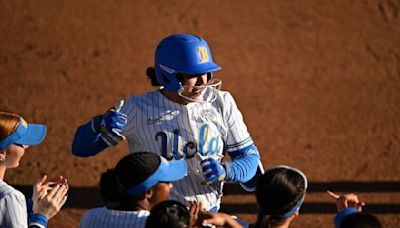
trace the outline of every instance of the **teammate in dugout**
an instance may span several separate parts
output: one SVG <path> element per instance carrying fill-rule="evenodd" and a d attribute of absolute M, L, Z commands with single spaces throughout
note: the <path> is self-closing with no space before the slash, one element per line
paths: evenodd
<path fill-rule="evenodd" d="M 80 228 L 102 228 L 111 227 L 115 228 L 126 227 L 132 227 L 141 228 L 145 227 L 147 218 L 152 208 L 157 204 L 166 200 L 173 186 L 172 182 L 182 179 L 187 173 L 187 164 L 185 160 L 173 161 L 168 162 L 165 158 L 150 152 L 138 152 L 128 155 L 121 159 L 114 168 L 102 173 L 100 181 L 100 193 L 105 203 L 105 207 L 100 207 L 89 210 L 81 219 L 80 224 Z"/>
<path fill-rule="evenodd" d="M 205 40 L 197 36 L 188 34 L 174 34 L 163 39 L 158 45 L 155 52 L 155 67 L 148 68 L 146 73 L 151 80 L 151 84 L 160 88 L 141 96 L 133 96 L 125 101 L 121 100 L 112 108 L 104 114 L 97 116 L 77 129 L 72 145 L 72 153 L 77 156 L 85 157 L 95 155 L 106 148 L 117 144 L 124 139 L 128 140 L 129 149 L 131 153 L 139 151 L 151 151 L 161 155 L 169 160 L 176 160 L 185 159 L 188 164 L 188 175 L 177 183 L 170 195 L 171 199 L 177 200 L 189 206 L 188 201 L 200 201 L 204 208 L 211 211 L 218 211 L 222 195 L 223 181 L 238 181 L 246 190 L 254 191 L 257 178 L 263 171 L 259 153 L 248 131 L 241 114 L 230 92 L 219 90 L 221 81 L 213 77 L 213 72 L 220 70 L 220 66 L 213 62 L 209 46 Z M 228 154 L 232 160 L 222 162 L 222 158 Z"/>
<path fill-rule="evenodd" d="M 7 170 L 17 168 L 27 149 L 31 146 L 39 144 L 43 141 L 46 135 L 46 126 L 42 124 L 29 124 L 21 117 L 14 113 L 0 111 L 0 227 L 15 228 L 43 228 L 47 227 L 48 220 L 56 215 L 67 200 L 68 182 L 63 178 L 58 178 L 56 182 L 51 181 L 46 183 L 47 175 L 40 178 L 33 187 L 33 194 L 31 199 L 26 200 L 24 195 L 10 185 L 4 180 Z"/>

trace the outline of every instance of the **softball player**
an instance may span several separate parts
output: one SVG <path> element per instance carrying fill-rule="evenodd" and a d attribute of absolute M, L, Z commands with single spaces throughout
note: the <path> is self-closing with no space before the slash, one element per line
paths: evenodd
<path fill-rule="evenodd" d="M 45 183 L 47 176 L 43 176 L 33 187 L 33 197 L 27 202 L 23 194 L 4 181 L 5 174 L 8 169 L 17 168 L 21 159 L 29 146 L 40 144 L 44 139 L 46 135 L 46 126 L 42 124 L 29 124 L 21 117 L 13 113 L 0 111 L 0 227 L 14 228 L 33 227 L 45 228 L 49 219 L 56 215 L 67 200 L 67 195 L 68 185 L 64 182 L 53 187 L 54 182 Z"/>
<path fill-rule="evenodd" d="M 107 206 L 91 209 L 81 218 L 80 228 L 104 228 L 137 227 L 135 228 L 145 227 L 146 221 L 151 209 L 157 204 L 167 199 L 173 185 L 171 183 L 183 178 L 187 172 L 187 163 L 183 160 L 169 162 L 160 156 L 149 152 L 137 152 L 126 156 L 119 161 L 115 168 L 108 170 L 101 175 L 100 184 L 100 192 Z"/>
<path fill-rule="evenodd" d="M 223 181 L 237 181 L 250 190 L 254 189 L 256 177 L 263 172 L 259 154 L 256 148 L 233 98 L 229 92 L 218 90 L 221 85 L 221 81 L 213 78 L 213 72 L 222 68 L 213 61 L 209 46 L 205 40 L 197 36 L 186 34 L 176 34 L 165 38 L 158 45 L 155 52 L 155 68 L 148 68 L 147 73 L 153 85 L 161 87 L 142 96 L 134 96 L 124 101 L 120 101 L 112 108 L 104 114 L 95 117 L 89 122 L 79 127 L 75 135 L 72 146 L 72 153 L 78 156 L 91 156 L 95 155 L 107 147 L 115 145 L 127 138 L 130 152 L 145 151 L 155 152 L 170 160 L 186 159 L 188 164 L 188 176 L 175 184 L 175 187 L 171 193 L 170 198 L 189 205 L 187 201 L 200 201 L 207 210 L 218 211 L 222 195 Z M 226 154 L 230 155 L 231 161 L 221 161 Z"/>
<path fill-rule="evenodd" d="M 256 192 L 256 196 L 259 212 L 257 216 L 257 220 L 253 227 L 257 228 L 260 227 L 290 227 L 290 223 L 299 215 L 300 208 L 304 201 L 308 186 L 308 181 L 306 175 L 299 169 L 292 167 L 281 165 L 268 170 L 258 180 Z"/>

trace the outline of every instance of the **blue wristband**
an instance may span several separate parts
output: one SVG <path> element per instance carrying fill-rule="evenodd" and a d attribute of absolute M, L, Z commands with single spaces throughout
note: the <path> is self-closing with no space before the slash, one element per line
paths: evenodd
<path fill-rule="evenodd" d="M 47 217 L 41 214 L 35 213 L 30 213 L 29 216 L 29 225 L 36 225 L 43 228 L 47 227 L 48 220 Z"/>

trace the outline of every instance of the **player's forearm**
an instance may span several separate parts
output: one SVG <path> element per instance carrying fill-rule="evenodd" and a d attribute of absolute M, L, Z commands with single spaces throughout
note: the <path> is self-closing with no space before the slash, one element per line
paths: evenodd
<path fill-rule="evenodd" d="M 254 153 L 256 154 L 248 154 L 238 157 L 234 160 L 230 162 L 227 162 L 223 163 L 224 167 L 225 167 L 226 175 L 225 180 L 230 181 L 234 181 L 243 183 L 246 182 L 252 178 L 255 174 L 257 170 L 259 160 L 259 156 L 258 153 Z"/>
<path fill-rule="evenodd" d="M 72 145 L 72 153 L 77 156 L 84 157 L 93 156 L 97 154 L 109 146 L 101 139 L 100 134 L 101 133 L 97 133 L 93 132 L 91 125 L 91 122 L 88 123 L 83 125 L 78 128 L 75 134 Z"/>

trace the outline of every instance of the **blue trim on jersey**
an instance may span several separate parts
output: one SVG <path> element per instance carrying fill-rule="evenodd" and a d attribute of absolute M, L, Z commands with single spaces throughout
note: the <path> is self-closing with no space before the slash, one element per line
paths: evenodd
<path fill-rule="evenodd" d="M 250 145 L 244 148 L 230 152 L 228 152 L 228 154 L 232 159 L 236 159 L 237 157 L 246 155 L 251 154 L 259 154 L 257 149 L 255 145 L 253 144 Z"/>
<path fill-rule="evenodd" d="M 229 149 L 236 148 L 234 147 L 239 147 L 246 144 L 247 142 L 248 144 L 251 140 L 252 143 L 252 139 L 253 138 L 249 137 L 247 138 L 242 141 L 231 145 L 227 145 L 226 148 Z"/>
<path fill-rule="evenodd" d="M 253 178 L 257 171 L 258 165 L 260 158 L 258 151 L 254 144 L 253 144 L 243 149 L 227 153 L 234 159 L 230 162 L 224 162 L 222 163 L 225 168 L 226 174 L 225 181 L 234 181 L 242 183 L 246 182 Z"/>
<path fill-rule="evenodd" d="M 334 223 L 336 228 L 339 228 L 343 220 L 348 216 L 352 214 L 357 213 L 359 212 L 357 208 L 349 207 L 342 210 L 335 216 Z"/>
<path fill-rule="evenodd" d="M 217 213 L 220 207 L 218 204 L 217 206 L 215 206 L 209 209 L 208 211 L 215 213 Z"/>
<path fill-rule="evenodd" d="M 72 153 L 77 156 L 82 157 L 94 156 L 109 146 L 102 140 L 100 133 L 93 132 L 92 129 L 91 123 L 92 121 L 89 122 L 79 127 L 76 132 L 72 143 Z M 93 120 L 94 121 L 96 120 L 96 116 Z"/>

